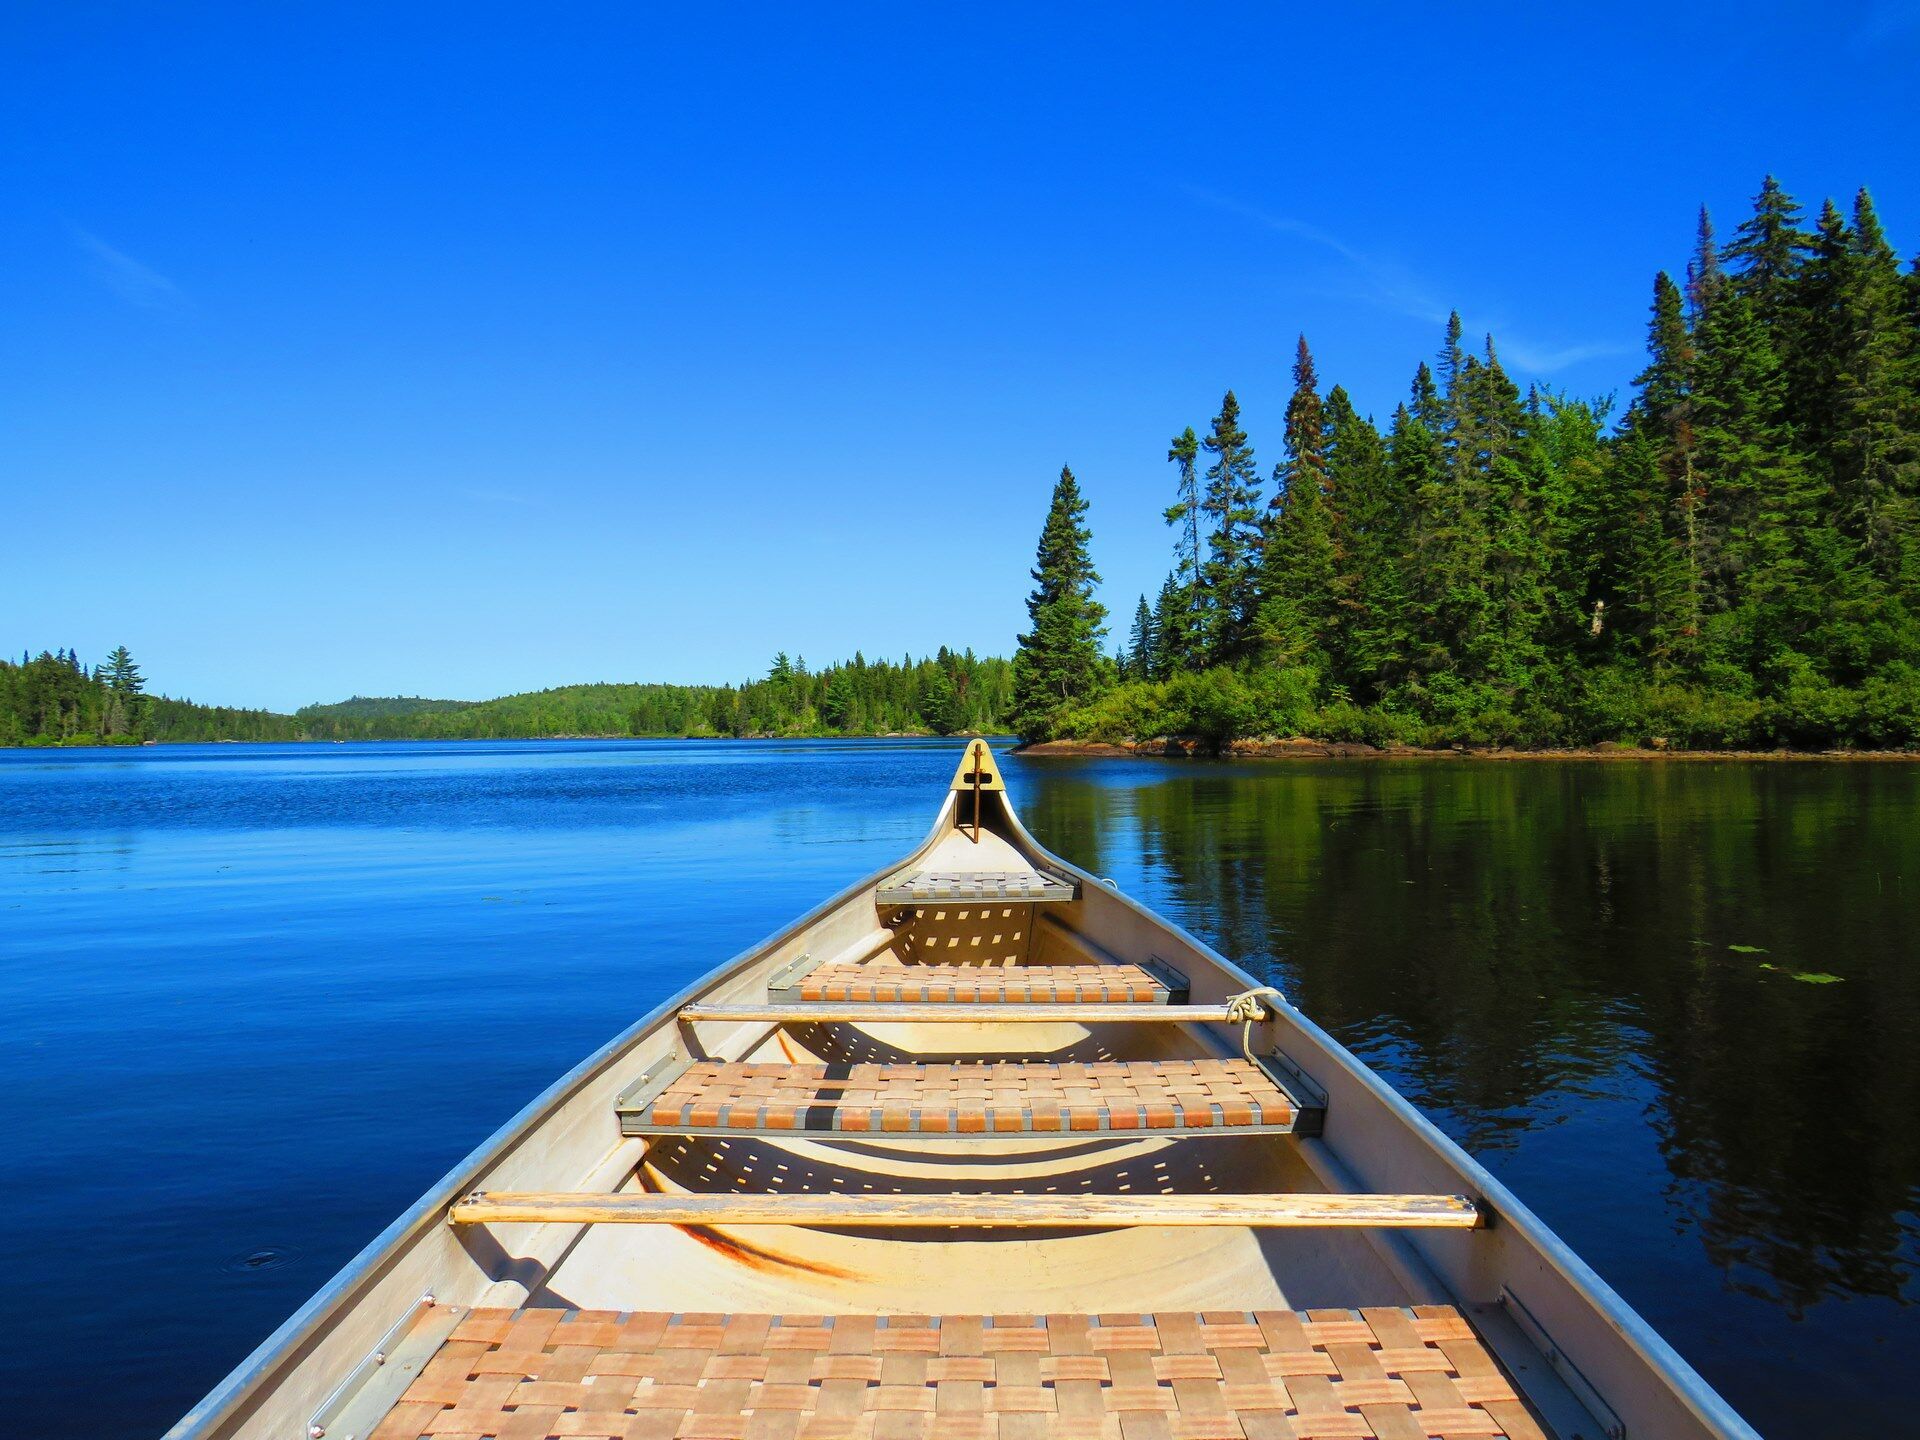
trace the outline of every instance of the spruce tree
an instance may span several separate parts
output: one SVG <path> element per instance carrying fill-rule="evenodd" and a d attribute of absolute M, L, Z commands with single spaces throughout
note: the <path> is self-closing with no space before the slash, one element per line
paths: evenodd
<path fill-rule="evenodd" d="M 110 653 L 100 671 L 108 692 L 108 700 L 102 728 L 108 734 L 139 734 L 142 728 L 146 712 L 145 681 L 126 646 L 120 644 Z"/>
<path fill-rule="evenodd" d="M 1715 657 L 1749 670 L 1758 669 L 1777 649 L 1797 647 L 1821 602 L 1806 562 L 1819 547 L 1818 488 L 1805 460 L 1793 448 L 1785 414 L 1785 387 L 1782 363 L 1747 294 L 1730 287 L 1712 305 L 1697 333 L 1698 357 L 1694 402 L 1699 418 L 1699 463 L 1706 489 L 1701 542 L 1709 646 Z"/>
<path fill-rule="evenodd" d="M 1835 321 L 1831 364 L 1834 381 L 1831 455 L 1841 525 L 1886 580 L 1896 577 L 1912 538 L 1913 508 L 1920 468 L 1920 409 L 1917 383 L 1915 331 L 1906 311 L 1897 257 L 1886 240 L 1868 191 L 1861 189 L 1855 200 L 1852 224 L 1835 290 Z"/>
<path fill-rule="evenodd" d="M 959 697 L 946 670 L 936 663 L 925 666 L 918 708 L 920 720 L 936 735 L 951 735 L 961 728 L 964 720 Z"/>
<path fill-rule="evenodd" d="M 1689 304 L 1689 323 L 1697 328 L 1724 284 L 1715 232 L 1708 208 L 1703 203 L 1698 212 L 1694 250 L 1688 266 L 1687 296 Z"/>
<path fill-rule="evenodd" d="M 1849 263 L 1851 235 L 1837 205 L 1829 198 L 1824 202 L 1809 242 L 1809 251 L 1796 286 L 1796 307 L 1799 313 L 1798 343 L 1787 357 L 1789 401 L 1796 432 L 1802 448 L 1818 460 L 1831 454 L 1839 407 L 1836 362 L 1841 346 L 1840 296 Z"/>
<path fill-rule="evenodd" d="M 1733 269 L 1733 289 L 1747 299 L 1758 322 L 1774 336 L 1776 347 L 1782 354 L 1789 348 L 1798 319 L 1794 289 L 1808 251 L 1808 237 L 1799 225 L 1799 208 L 1771 174 L 1766 177 L 1754 203 L 1754 214 L 1738 228 L 1721 259 Z"/>
<path fill-rule="evenodd" d="M 1378 702 L 1404 674 L 1406 606 L 1403 571 L 1411 504 L 1373 420 L 1357 413 L 1345 389 L 1336 384 L 1328 394 L 1326 409 L 1328 489 L 1337 502 L 1333 508 L 1334 546 L 1338 569 L 1333 589 L 1332 639 L 1335 667 L 1332 679 L 1347 686 L 1357 701 Z"/>
<path fill-rule="evenodd" d="M 1463 329 L 1459 314 L 1455 310 L 1448 317 L 1438 373 L 1438 410 L 1439 424 L 1432 429 L 1451 453 L 1455 442 L 1455 432 L 1460 421 L 1461 387 L 1464 369 L 1469 362 L 1462 345 Z"/>
<path fill-rule="evenodd" d="M 1683 548 L 1669 523 L 1668 488 L 1662 445 L 1653 426 L 1637 422 L 1644 412 L 1637 409 L 1611 447 L 1591 495 L 1582 538 L 1594 557 L 1583 608 L 1591 617 L 1589 642 L 1582 647 L 1596 666 L 1645 661 L 1655 679 L 1664 679 L 1677 665 L 1688 639 L 1688 582 Z"/>
<path fill-rule="evenodd" d="M 1635 380 L 1640 392 L 1638 407 L 1653 435 L 1670 440 L 1687 394 L 1691 348 L 1681 291 L 1666 271 L 1660 271 L 1656 277 L 1648 340 L 1649 364 Z"/>
<path fill-rule="evenodd" d="M 1186 595 L 1170 575 L 1164 582 L 1155 602 L 1153 614 L 1153 650 L 1150 662 L 1150 679 L 1164 680 L 1188 667 L 1190 660 L 1182 638 L 1189 633 L 1186 628 L 1190 621 Z"/>
<path fill-rule="evenodd" d="M 1013 666 L 1013 723 L 1023 740 L 1047 739 L 1061 710 L 1091 698 L 1099 687 L 1106 662 L 1099 645 L 1105 633 L 1106 609 L 1093 598 L 1098 579 L 1090 554 L 1091 533 L 1084 522 L 1088 506 L 1070 469 L 1064 466 L 1052 493 L 1031 576 L 1036 585 L 1027 600 L 1031 629 L 1019 639 Z"/>
<path fill-rule="evenodd" d="M 1311 352 L 1303 335 L 1298 341 L 1292 373 L 1294 386 L 1286 414 L 1285 459 L 1275 472 L 1275 489 L 1263 544 L 1260 590 L 1259 635 L 1268 656 L 1286 664 L 1310 664 L 1325 672 L 1330 629 L 1343 599 L 1333 499 L 1328 483 L 1326 413 Z"/>
<path fill-rule="evenodd" d="M 1239 424 L 1240 409 L 1235 393 L 1229 389 L 1202 445 L 1216 459 L 1206 472 L 1200 507 L 1210 523 L 1208 555 L 1202 566 L 1206 660 L 1213 664 L 1231 663 L 1247 654 L 1257 606 L 1257 575 L 1259 560 L 1259 486 L 1253 450 Z"/>
<path fill-rule="evenodd" d="M 1173 582 L 1180 604 L 1161 608 L 1159 633 L 1161 650 L 1182 665 L 1196 661 L 1203 644 L 1201 610 L 1203 603 L 1201 541 L 1202 504 L 1198 486 L 1198 438 L 1190 426 L 1172 440 L 1166 458 L 1177 467 L 1177 501 L 1163 512 L 1166 523 L 1179 528 Z"/>
<path fill-rule="evenodd" d="M 1153 614 L 1143 593 L 1138 600 L 1129 636 L 1127 678 L 1144 681 L 1154 678 L 1155 656 L 1158 649 Z"/>
<path fill-rule="evenodd" d="M 1659 594 L 1658 602 L 1647 601 L 1627 624 L 1639 626 L 1644 650 L 1656 655 L 1662 667 L 1681 659 L 1698 633 L 1702 590 L 1702 512 L 1706 496 L 1696 464 L 1695 412 L 1692 398 L 1694 346 L 1680 289 L 1664 270 L 1657 275 L 1647 341 L 1649 364 L 1635 380 L 1640 392 L 1628 415 L 1627 427 L 1644 441 L 1623 461 L 1630 473 L 1618 477 L 1621 487 L 1614 499 L 1631 512 L 1602 517 L 1597 534 L 1615 537 L 1603 543 L 1600 565 L 1617 573 L 1622 565 L 1633 571 L 1614 582 L 1637 596 Z M 1652 534 L 1666 534 L 1672 526 L 1671 557 L 1653 548 Z M 1671 558 L 1679 564 L 1679 584 L 1663 567 Z M 1611 604 L 1605 595 L 1592 595 L 1590 601 Z M 1633 560 L 1622 559 L 1624 548 L 1632 548 Z M 1658 480 L 1658 494 L 1648 488 Z"/>
<path fill-rule="evenodd" d="M 1411 389 L 1411 418 L 1419 421 L 1430 435 L 1439 436 L 1443 420 L 1440 396 L 1430 367 L 1423 361 L 1418 365 Z"/>

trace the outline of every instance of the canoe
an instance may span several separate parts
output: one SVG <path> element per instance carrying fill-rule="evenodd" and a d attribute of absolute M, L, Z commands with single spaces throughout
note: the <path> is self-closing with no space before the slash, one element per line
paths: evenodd
<path fill-rule="evenodd" d="M 411 1207 L 168 1433 L 175 1440 L 441 1440 L 603 1436 L 661 1440 L 1273 1440 L 1286 1436 L 1751 1437 L 1755 1433 L 1642 1319 L 1506 1188 L 1281 995 L 1099 878 L 1047 853 L 1020 824 L 990 746 L 971 741 L 920 846 L 675 995 L 566 1074 Z"/>

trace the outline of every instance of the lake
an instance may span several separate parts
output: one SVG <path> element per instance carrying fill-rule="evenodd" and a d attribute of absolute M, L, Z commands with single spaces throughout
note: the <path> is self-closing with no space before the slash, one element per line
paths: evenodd
<path fill-rule="evenodd" d="M 12 1110 L 0 1166 L 16 1317 L 0 1362 L 10 1435 L 110 1440 L 162 1431 L 404 1207 L 564 1069 L 687 981 L 919 840 L 955 763 L 960 742 L 585 742 L 180 747 L 134 751 L 0 751 L 0 1083 Z M 1019 760 L 1004 767 L 1021 812 L 1043 843 L 1141 898 L 1285 991 L 1503 1178 L 1770 1438 L 1912 1433 L 1907 1373 L 1920 1349 L 1920 964 L 1920 766 L 1884 763 Z"/>

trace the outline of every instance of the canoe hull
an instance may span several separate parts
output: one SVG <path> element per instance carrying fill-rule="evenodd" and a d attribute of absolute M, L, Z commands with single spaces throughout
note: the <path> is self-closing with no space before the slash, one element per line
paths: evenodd
<path fill-rule="evenodd" d="M 305 1434 L 315 1412 L 426 1294 L 439 1306 L 557 1306 L 795 1314 L 945 1313 L 1252 1310 L 1434 1302 L 1460 1305 L 1562 1435 L 1618 1421 L 1629 1435 L 1751 1437 L 1755 1432 L 1604 1282 L 1497 1180 L 1305 1016 L 1284 1006 L 1252 1033 L 1259 1052 L 1275 1051 L 1327 1100 L 1320 1138 L 1112 1141 L 1048 1135 L 954 1148 L 872 1138 L 655 1141 L 620 1134 L 615 1104 L 641 1074 L 686 1048 L 730 1059 L 847 1060 L 897 1055 L 1098 1057 L 1126 1030 L 1127 1054 L 1238 1055 L 1238 1028 L 1218 1025 L 882 1025 L 791 1030 L 759 1020 L 685 1027 L 675 1020 L 685 1005 L 765 1004 L 773 981 L 827 957 L 874 954 L 876 890 L 907 867 L 943 858 L 966 833 L 968 800 L 950 793 L 925 839 L 909 856 L 862 880 L 666 1001 L 562 1077 L 409 1209 L 169 1432 L 168 1440 L 244 1440 Z M 608 1193 L 637 1185 L 672 1192 L 753 1183 L 777 1169 L 823 1188 L 874 1181 L 938 1194 L 981 1181 L 1064 1192 L 1161 1185 L 1186 1191 L 1467 1194 L 1495 1218 L 1491 1227 L 1468 1231 L 1272 1231 L 1243 1229 L 912 1232 L 758 1226 L 660 1227 L 512 1224 L 451 1228 L 448 1207 L 472 1190 Z M 1260 983 L 1197 939 L 1037 844 L 1000 794 L 985 797 L 986 838 L 1011 857 L 1078 882 L 1071 904 L 1011 906 L 984 922 L 976 906 L 916 927 L 917 960 L 942 959 L 942 948 L 1007 963 L 1067 963 L 1096 956 L 1149 960 L 1185 978 L 1192 1003 L 1220 1004 Z"/>

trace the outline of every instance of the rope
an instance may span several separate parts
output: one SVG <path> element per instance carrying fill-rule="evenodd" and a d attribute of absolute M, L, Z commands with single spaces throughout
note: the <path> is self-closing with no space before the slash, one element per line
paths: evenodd
<path fill-rule="evenodd" d="M 1271 1018 L 1265 1002 L 1271 1001 L 1275 1009 L 1287 1003 L 1281 992 L 1275 988 L 1262 986 L 1229 998 L 1226 1017 L 1229 1023 L 1237 1020 L 1242 1023 L 1242 1052 L 1249 1061 L 1254 1060 L 1251 1050 L 1251 1028 L 1254 1023 Z"/>

